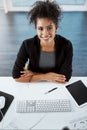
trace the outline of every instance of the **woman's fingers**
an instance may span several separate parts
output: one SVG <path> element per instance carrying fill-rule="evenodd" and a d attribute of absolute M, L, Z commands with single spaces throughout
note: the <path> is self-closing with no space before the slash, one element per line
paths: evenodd
<path fill-rule="evenodd" d="M 21 77 L 28 77 L 33 75 L 33 72 L 28 70 L 23 70 L 25 71 L 21 71 Z"/>
<path fill-rule="evenodd" d="M 66 78 L 65 75 L 53 73 L 47 73 L 47 80 L 50 81 L 54 82 L 65 83 L 66 82 Z"/>
<path fill-rule="evenodd" d="M 59 75 L 56 77 L 56 81 L 61 83 L 65 83 L 66 82 L 66 78 L 65 75 Z"/>
<path fill-rule="evenodd" d="M 55 81 L 61 83 L 65 83 L 66 82 L 66 78 L 56 78 Z"/>

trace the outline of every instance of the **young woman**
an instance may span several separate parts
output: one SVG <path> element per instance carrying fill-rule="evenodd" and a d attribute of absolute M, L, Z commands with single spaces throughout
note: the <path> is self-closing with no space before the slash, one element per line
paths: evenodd
<path fill-rule="evenodd" d="M 17 58 L 14 65 L 12 74 L 16 81 L 21 82 L 28 82 L 47 81 L 56 82 L 60 83 L 64 83 L 70 79 L 72 72 L 72 59 L 73 51 L 71 42 L 67 39 L 60 35 L 56 34 L 58 27 L 61 14 L 61 10 L 58 4 L 53 1 L 46 0 L 46 1 L 36 1 L 32 8 L 29 12 L 30 23 L 34 23 L 37 34 L 37 35 L 32 38 L 31 38 L 24 40 L 20 48 L 18 53 Z M 27 69 L 24 69 L 24 67 L 26 63 L 29 59 L 29 63 Z"/>

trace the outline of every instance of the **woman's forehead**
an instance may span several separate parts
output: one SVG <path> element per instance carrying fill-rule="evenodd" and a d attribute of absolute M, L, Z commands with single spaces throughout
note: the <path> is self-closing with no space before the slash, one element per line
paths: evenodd
<path fill-rule="evenodd" d="M 47 18 L 37 18 L 36 23 L 37 26 L 43 26 L 41 25 L 47 26 L 54 25 L 53 21 Z"/>

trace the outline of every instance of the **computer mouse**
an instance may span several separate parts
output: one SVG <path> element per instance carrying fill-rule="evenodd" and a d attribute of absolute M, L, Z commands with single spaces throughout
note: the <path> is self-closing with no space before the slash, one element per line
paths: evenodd
<path fill-rule="evenodd" d="M 61 130 L 71 130 L 67 127 L 65 127 Z"/>
<path fill-rule="evenodd" d="M 0 109 L 4 108 L 6 99 L 5 98 L 4 96 L 0 96 Z"/>

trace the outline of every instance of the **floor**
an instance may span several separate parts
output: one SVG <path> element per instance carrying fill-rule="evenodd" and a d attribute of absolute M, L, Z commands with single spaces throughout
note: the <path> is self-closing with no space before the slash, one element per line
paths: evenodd
<path fill-rule="evenodd" d="M 13 13 L 9 12 L 8 14 L 5 14 L 4 11 L 0 11 L 0 76 L 11 76 L 12 74 L 12 68 L 19 48 L 23 40 L 30 37 L 33 37 L 36 33 L 33 25 L 29 25 L 26 12 L 22 13 L 14 12 Z M 62 18 L 62 19 L 60 22 L 59 28 L 57 33 L 64 36 L 70 40 L 72 42 L 73 46 L 73 71 L 72 75 L 75 76 L 87 76 L 87 12 L 64 12 Z"/>

